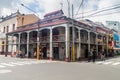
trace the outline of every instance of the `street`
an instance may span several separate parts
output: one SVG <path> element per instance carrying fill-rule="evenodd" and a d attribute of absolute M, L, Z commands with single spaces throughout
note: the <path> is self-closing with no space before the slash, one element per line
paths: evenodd
<path fill-rule="evenodd" d="M 89 63 L 85 61 L 79 62 L 72 62 L 54 61 L 44 60 L 26 59 L 15 58 L 0 56 L 0 80 L 119 80 L 120 76 L 119 77 L 120 71 L 120 57 L 115 58 L 113 59 L 109 59 L 104 62 L 105 61 L 98 61 L 94 63 L 93 62 L 89 62 Z"/>

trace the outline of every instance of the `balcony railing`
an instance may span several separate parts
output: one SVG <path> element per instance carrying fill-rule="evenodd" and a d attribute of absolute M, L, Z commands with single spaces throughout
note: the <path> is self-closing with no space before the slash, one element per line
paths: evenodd
<path fill-rule="evenodd" d="M 96 44 L 96 41 L 92 40 L 91 42 L 90 40 L 90 44 Z"/>
<path fill-rule="evenodd" d="M 65 41 L 65 35 L 53 35 L 52 39 L 53 43 L 55 41 Z M 40 37 L 40 42 L 50 42 L 50 36 L 43 36 L 45 37 Z"/>
<path fill-rule="evenodd" d="M 81 38 L 81 43 L 88 43 L 88 40 L 86 39 Z"/>
<path fill-rule="evenodd" d="M 65 41 L 65 35 L 63 34 L 61 35 L 53 35 L 53 41 Z"/>
<path fill-rule="evenodd" d="M 37 42 L 37 38 L 30 38 L 29 43 L 33 43 Z"/>
<path fill-rule="evenodd" d="M 40 37 L 40 42 L 49 42 L 50 41 L 50 37 L 48 36 L 43 36 L 45 37 Z"/>
<path fill-rule="evenodd" d="M 21 38 L 20 43 L 23 44 L 27 43 L 27 40 L 26 39 L 22 39 Z"/>

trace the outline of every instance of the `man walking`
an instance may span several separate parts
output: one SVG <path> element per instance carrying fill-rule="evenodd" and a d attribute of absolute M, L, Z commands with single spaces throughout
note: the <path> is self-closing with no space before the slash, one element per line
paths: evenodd
<path fill-rule="evenodd" d="M 96 53 L 97 55 L 95 48 L 94 51 L 91 53 L 93 53 L 92 57 L 92 61 L 95 62 L 96 57 Z"/>

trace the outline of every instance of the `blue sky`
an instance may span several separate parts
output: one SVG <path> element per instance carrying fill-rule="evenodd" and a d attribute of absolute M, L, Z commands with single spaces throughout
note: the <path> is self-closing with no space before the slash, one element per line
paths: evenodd
<path fill-rule="evenodd" d="M 63 8 L 62 8 L 66 16 L 68 16 L 68 12 L 67 7 L 68 9 L 67 0 L 2 0 L 0 4 L 0 10 L 1 16 L 5 16 L 10 14 L 18 10 L 19 9 L 21 13 L 27 13 L 25 14 L 34 13 L 29 10 L 25 8 L 20 5 L 22 3 L 27 6 L 31 9 L 35 11 L 37 15 L 39 15 L 40 18 L 43 18 L 44 14 L 46 14 L 46 13 L 61 9 L 61 7 L 60 3 L 63 3 Z M 84 0 L 83 6 L 83 10 L 81 7 L 79 13 L 83 12 L 84 13 L 83 16 L 86 16 L 91 14 L 102 9 L 102 8 L 112 6 L 120 3 L 120 0 Z M 85 19 L 89 19 L 96 22 L 96 21 L 103 22 L 103 24 L 106 20 L 119 21 L 120 21 L 120 12 L 119 13 L 108 15 L 101 16 L 87 17 L 83 18 Z M 74 7 L 74 13 L 76 13 L 81 2 L 81 0 L 69 0 L 72 5 L 73 3 Z M 113 10 L 97 14 L 96 15 L 107 14 L 111 12 L 120 11 L 120 9 L 120 8 Z M 82 17 L 82 14 L 80 14 L 75 16 L 77 17 L 75 18 Z M 91 11 L 92 9 L 92 12 L 87 13 L 85 12 Z M 82 18 L 77 19 L 79 20 Z"/>

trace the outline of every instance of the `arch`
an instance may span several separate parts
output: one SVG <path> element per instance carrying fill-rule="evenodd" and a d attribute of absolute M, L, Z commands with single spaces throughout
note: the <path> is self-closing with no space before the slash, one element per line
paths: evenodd
<path fill-rule="evenodd" d="M 79 30 L 77 27 L 74 27 L 74 37 L 75 41 L 79 41 L 79 32 L 78 34 Z M 72 40 L 73 36 L 72 38 L 73 34 L 73 27 L 70 27 L 70 40 Z"/>
<path fill-rule="evenodd" d="M 12 35 L 15 36 L 16 36 L 16 37 L 20 34 L 16 33 Z"/>
<path fill-rule="evenodd" d="M 40 32 L 41 37 L 42 36 L 46 36 L 50 35 L 50 30 L 48 29 L 42 29 Z"/>
<path fill-rule="evenodd" d="M 59 34 L 60 32 L 62 35 L 63 31 L 65 34 L 65 27 L 63 26 L 58 26 L 53 28 L 53 32 L 57 30 Z"/>
<path fill-rule="evenodd" d="M 43 27 L 45 28 L 40 28 L 39 31 L 43 31 L 42 30 L 46 29 L 50 30 L 51 27 Z"/>
<path fill-rule="evenodd" d="M 32 43 L 37 42 L 37 33 L 39 32 L 35 31 L 31 31 L 30 33 L 29 31 L 29 42 Z"/>
<path fill-rule="evenodd" d="M 94 32 L 90 32 L 90 43 L 95 44 L 96 42 L 96 34 Z"/>
<path fill-rule="evenodd" d="M 83 29 L 81 31 L 80 29 L 81 38 L 81 42 L 86 43 L 88 39 L 88 31 L 87 31 Z"/>
<path fill-rule="evenodd" d="M 27 32 L 23 32 L 22 34 L 21 32 L 20 41 L 22 44 L 26 44 L 27 42 Z"/>
<path fill-rule="evenodd" d="M 65 26 L 53 26 L 52 29 L 60 27 L 64 27 L 65 29 Z"/>
<path fill-rule="evenodd" d="M 39 36 L 40 34 L 40 42 L 49 42 L 50 40 L 50 29 L 46 28 L 45 30 L 45 28 L 41 30 Z"/>

